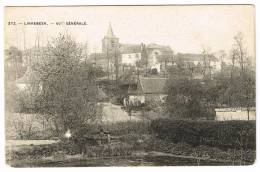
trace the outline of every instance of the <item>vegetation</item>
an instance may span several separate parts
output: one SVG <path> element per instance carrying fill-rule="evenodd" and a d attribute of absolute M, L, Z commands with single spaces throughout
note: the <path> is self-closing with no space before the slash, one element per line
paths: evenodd
<path fill-rule="evenodd" d="M 204 160 L 210 160 L 206 164 L 213 162 L 221 164 L 234 165 L 239 165 L 252 164 L 255 159 L 255 123 L 246 121 L 212 122 L 214 121 L 190 121 L 162 119 L 153 121 L 151 124 L 144 122 L 124 122 L 113 125 L 111 124 L 103 125 L 107 127 L 103 131 L 109 131 L 112 136 L 110 144 L 96 145 L 90 144 L 89 142 L 79 143 L 79 139 L 83 137 L 85 133 L 95 133 L 101 129 L 97 126 L 88 126 L 77 133 L 76 139 L 64 140 L 61 142 L 48 145 L 38 145 L 23 147 L 22 150 L 7 151 L 7 159 L 12 165 L 13 160 L 25 160 L 30 161 L 36 160 L 43 161 L 45 157 L 53 157 L 53 161 L 62 161 L 71 155 L 81 155 L 80 158 L 91 158 L 95 157 L 100 158 L 121 156 L 126 157 L 133 154 L 137 151 L 144 151 L 149 152 L 153 151 L 165 153 L 176 156 L 185 157 L 194 157 L 191 159 L 196 161 L 197 165 L 202 165 Z"/>
<path fill-rule="evenodd" d="M 24 73 L 26 69 L 27 68 L 22 65 L 23 61 L 23 56 L 22 51 L 17 48 L 18 47 L 11 46 L 9 49 L 5 50 L 5 56 L 6 54 L 5 63 L 5 80 L 8 81 L 13 81 L 23 76 Z"/>
<path fill-rule="evenodd" d="M 228 149 L 224 150 L 219 148 L 205 145 L 193 146 L 184 142 L 179 142 L 177 143 L 171 142 L 167 140 L 155 138 L 153 138 L 148 141 L 144 143 L 146 144 L 145 149 L 147 151 L 158 151 L 160 152 L 182 156 L 188 156 L 195 157 L 192 159 L 196 160 L 197 164 L 198 165 L 202 165 L 202 160 L 212 160 L 219 161 L 222 165 L 226 164 L 227 165 L 247 165 L 252 164 L 254 163 L 256 154 L 255 155 L 255 150 L 249 150 L 241 152 L 240 150 L 232 149 Z M 207 162 L 206 164 L 208 165 L 211 163 Z"/>
<path fill-rule="evenodd" d="M 199 74 L 192 66 L 185 67 L 182 61 L 177 61 L 177 65 L 169 69 L 169 76 L 165 90 L 166 89 L 168 96 L 166 102 L 166 109 L 172 118 L 185 118 L 194 119 L 199 118 L 214 119 L 214 109 L 217 107 L 246 107 L 249 115 L 250 108 L 255 106 L 255 73 L 254 69 L 251 65 L 242 34 L 238 33 L 234 38 L 234 46 L 230 57 L 233 65 L 227 65 L 222 62 L 221 67 L 221 72 L 216 72 L 213 76 L 210 65 L 212 53 L 211 55 L 208 50 L 203 50 L 203 57 L 204 61 L 201 68 L 203 75 L 203 79 L 198 79 L 194 76 Z M 226 55 L 222 52 L 221 59 Z"/>
<path fill-rule="evenodd" d="M 204 85 L 205 84 L 200 81 L 194 80 L 190 80 L 185 78 L 184 79 L 174 80 L 169 80 L 167 84 L 168 90 L 167 88 L 168 96 L 166 102 L 168 112 L 170 113 L 172 118 L 186 118 L 195 119 L 200 117 L 204 117 L 208 119 L 210 119 L 214 118 L 214 113 L 210 111 L 211 109 L 207 105 L 207 98 L 208 94 L 206 94 L 207 90 L 203 89 Z"/>
<path fill-rule="evenodd" d="M 21 90 L 16 87 L 14 82 L 10 79 L 6 78 L 6 106 L 9 112 L 41 114 L 48 122 L 51 118 L 54 122 L 56 131 L 57 134 L 62 133 L 69 128 L 74 128 L 89 122 L 91 120 L 95 119 L 97 112 L 98 91 L 95 79 L 104 75 L 103 71 L 99 68 L 83 62 L 81 59 L 85 57 L 82 47 L 77 43 L 68 35 L 61 35 L 49 43 L 46 49 L 42 54 L 42 58 L 40 59 L 34 60 L 32 66 L 27 67 L 26 76 L 26 82 L 25 89 Z M 12 59 L 20 59 L 21 52 L 13 48 L 8 51 Z M 6 70 L 9 69 L 7 65 Z"/>
<path fill-rule="evenodd" d="M 54 156 L 55 158 L 59 156 L 59 157 L 63 156 L 63 160 L 66 153 L 67 155 L 71 155 L 82 154 L 83 152 L 84 157 L 98 157 L 119 156 L 126 156 L 131 155 L 132 149 L 132 147 L 128 144 L 124 143 L 120 143 L 115 145 L 111 145 L 110 147 L 106 146 L 101 147 L 96 145 L 96 146 L 85 145 L 84 151 L 82 152 L 81 148 L 76 146 L 71 142 L 62 142 L 64 143 L 59 142 L 61 143 L 56 143 L 49 145 L 36 145 L 33 147 L 24 147 L 23 150 L 8 152 L 7 159 L 9 161 L 16 159 L 14 160 L 19 160 L 24 159 L 29 160 L 36 159 L 40 159 L 43 157 L 47 157 Z"/>
<path fill-rule="evenodd" d="M 103 130 L 107 132 L 112 136 L 116 136 L 114 137 L 121 136 L 135 134 L 139 134 L 140 136 L 143 134 L 149 134 L 150 122 L 148 121 L 129 121 L 125 122 L 109 123 L 98 124 L 100 125 L 94 124 L 91 125 L 91 124 L 81 127 L 76 128 L 78 129 L 71 131 L 78 137 L 83 137 L 89 134 L 96 134 L 101 130 Z"/>
<path fill-rule="evenodd" d="M 63 131 L 80 126 L 95 118 L 97 105 L 97 87 L 95 83 L 95 75 L 91 67 L 84 63 L 80 63 L 80 59 L 83 58 L 81 48 L 69 35 L 60 35 L 58 38 L 53 40 L 53 42 L 48 44 L 48 49 L 43 61 L 36 63 L 34 69 L 37 73 L 38 77 L 38 83 L 42 85 L 42 91 L 41 91 L 37 101 L 37 110 L 43 115 L 53 116 L 57 132 Z"/>
<path fill-rule="evenodd" d="M 246 107 L 249 115 L 250 108 L 255 105 L 255 74 L 248 62 L 248 58 L 242 35 L 238 34 L 234 39 L 234 47 L 231 54 L 232 66 L 228 66 L 223 63 L 221 71 L 213 75 L 210 66 L 212 54 L 207 50 L 203 51 L 204 63 L 200 70 L 196 71 L 190 66 L 185 68 L 180 60 L 177 65 L 169 69 L 168 80 L 166 86 L 167 97 L 165 102 L 146 101 L 146 106 L 136 109 L 130 106 L 126 109 L 131 119 L 132 112 L 140 109 L 144 120 L 113 123 L 101 123 L 102 107 L 98 105 L 99 100 L 98 85 L 104 90 L 111 99 L 111 103 L 121 103 L 127 92 L 127 84 L 121 87 L 119 81 L 102 80 L 97 83 L 97 79 L 106 75 L 102 69 L 82 61 L 85 57 L 82 47 L 67 35 L 61 35 L 48 44 L 47 48 L 41 59 L 37 61 L 32 65 L 29 78 L 29 86 L 24 90 L 19 90 L 12 81 L 21 76 L 15 75 L 15 79 L 6 77 L 6 107 L 13 113 L 19 113 L 21 120 L 15 119 L 10 123 L 15 129 L 17 135 L 15 139 L 51 139 L 64 133 L 69 129 L 72 135 L 71 140 L 61 139 L 62 142 L 44 146 L 35 146 L 18 151 L 8 152 L 10 159 L 22 159 L 26 157 L 35 159 L 47 156 L 55 156 L 61 152 L 65 154 L 82 154 L 87 157 L 124 156 L 129 155 L 134 151 L 160 151 L 177 155 L 183 155 L 195 157 L 197 164 L 204 155 L 211 158 L 235 160 L 252 163 L 255 158 L 256 141 L 255 136 L 256 129 L 255 122 L 249 121 L 231 121 L 219 122 L 213 121 L 216 107 Z M 97 145 L 86 143 L 84 139 L 91 135 L 95 135 L 102 130 L 108 132 L 114 142 L 110 144 Z M 20 63 L 21 52 L 11 47 L 9 57 Z M 43 127 L 44 132 L 34 128 L 36 121 L 43 121 L 36 124 Z M 195 72 L 202 73 L 203 79 L 195 79 Z M 158 75 L 157 70 L 146 71 L 145 74 Z M 139 68 L 147 62 L 138 65 L 138 75 L 142 72 Z M 50 127 L 46 129 L 46 122 L 53 123 Z M 159 117 L 168 119 L 152 120 Z M 19 73 L 18 71 L 11 71 L 11 68 L 6 68 L 12 72 Z M 27 122 L 22 121 L 25 117 Z M 27 116 L 22 113 L 31 114 Z"/>
<path fill-rule="evenodd" d="M 256 142 L 255 137 L 256 129 L 255 122 L 251 121 L 225 121 L 221 122 L 213 121 L 203 121 L 181 120 L 158 119 L 151 123 L 151 129 L 154 134 L 158 136 L 158 138 L 164 139 L 168 139 L 173 142 L 184 142 L 195 146 L 202 145 L 206 145 L 223 148 L 248 149 L 255 149 Z"/>

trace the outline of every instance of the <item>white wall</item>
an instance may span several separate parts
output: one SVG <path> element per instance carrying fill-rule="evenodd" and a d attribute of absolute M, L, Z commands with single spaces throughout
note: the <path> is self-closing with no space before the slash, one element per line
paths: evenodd
<path fill-rule="evenodd" d="M 219 71 L 221 70 L 221 63 L 217 61 L 218 62 L 211 62 L 211 67 L 214 69 L 212 70 Z"/>
<path fill-rule="evenodd" d="M 159 49 L 155 49 L 153 50 L 148 54 L 149 58 L 148 56 L 149 61 L 149 65 L 152 67 L 157 65 L 158 63 L 157 55 L 158 56 L 162 54 L 160 50 Z"/>
<path fill-rule="evenodd" d="M 127 54 L 122 54 L 122 64 L 134 66 L 136 66 L 136 62 L 141 60 L 141 53 L 131 53 Z"/>
<path fill-rule="evenodd" d="M 215 109 L 216 113 L 216 115 L 215 120 L 219 121 L 236 120 L 248 120 L 248 114 L 246 109 L 245 108 L 241 109 L 222 108 L 218 109 Z M 256 120 L 256 111 L 254 110 L 250 110 L 249 113 L 249 120 Z"/>
<path fill-rule="evenodd" d="M 130 95 L 129 97 L 129 101 L 135 102 L 136 101 L 140 101 L 140 103 L 145 103 L 145 96 L 141 95 Z"/>

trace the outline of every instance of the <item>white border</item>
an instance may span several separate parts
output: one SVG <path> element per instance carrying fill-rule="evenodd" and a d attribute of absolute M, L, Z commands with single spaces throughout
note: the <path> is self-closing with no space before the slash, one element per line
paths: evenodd
<path fill-rule="evenodd" d="M 122 171 L 127 172 L 132 170 L 137 171 L 149 170 L 149 172 L 154 172 L 159 170 L 172 171 L 187 171 L 189 170 L 201 172 L 230 171 L 242 172 L 249 171 L 260 171 L 259 148 L 259 133 L 260 135 L 259 126 L 259 121 L 257 117 L 257 156 L 256 163 L 251 166 L 233 166 L 225 167 L 227 166 L 209 167 L 182 167 L 178 166 L 174 167 L 98 167 L 76 168 L 11 168 L 5 165 L 4 156 L 4 145 L 5 141 L 4 134 L 4 86 L 3 79 L 4 81 L 3 69 L 4 65 L 3 54 L 4 45 L 3 43 L 4 39 L 0 40 L 0 53 L 1 57 L 0 70 L 0 78 L 1 82 L 0 87 L 0 110 L 1 114 L 0 135 L 0 165 L 1 171 L 35 171 L 35 170 L 44 172 L 47 170 L 54 171 L 61 170 L 65 172 L 68 172 L 72 170 L 83 171 L 98 171 L 102 172 L 107 171 L 120 172 Z M 256 21 L 259 20 L 259 1 L 255 0 L 189 0 L 120 0 L 84 0 L 55 0 L 57 1 L 51 0 L 2 0 L 0 3 L 0 10 L 1 8 L 0 18 L 3 19 L 4 17 L 4 6 L 42 6 L 53 5 L 57 6 L 72 5 L 154 5 L 159 4 L 164 5 L 171 4 L 175 5 L 182 4 L 180 5 L 199 4 L 254 4 L 256 13 Z M 256 22 L 256 43 L 258 43 L 259 37 L 259 22 Z M 1 29 L 0 33 L 0 37 L 4 38 L 4 31 L 3 24 L 4 20 L 0 20 Z M 260 69 L 256 68 L 257 73 L 256 78 L 257 78 L 256 83 L 258 88 L 260 76 L 259 75 Z M 258 109 L 259 105 L 259 92 L 257 88 L 257 116 L 259 115 Z M 256 67 L 260 64 L 260 60 L 256 57 Z M 256 47 L 256 56 L 258 58 L 258 50 Z"/>

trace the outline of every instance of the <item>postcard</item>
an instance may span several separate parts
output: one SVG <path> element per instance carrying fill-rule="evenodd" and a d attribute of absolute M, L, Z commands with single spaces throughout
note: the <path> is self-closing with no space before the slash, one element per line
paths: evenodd
<path fill-rule="evenodd" d="M 254 164 L 256 157 L 256 81 L 255 30 L 255 9 L 253 5 L 155 5 L 129 6 L 6 6 L 4 12 L 4 75 L 5 97 L 5 150 L 6 164 L 12 167 L 70 167 L 141 166 L 233 166 Z"/>

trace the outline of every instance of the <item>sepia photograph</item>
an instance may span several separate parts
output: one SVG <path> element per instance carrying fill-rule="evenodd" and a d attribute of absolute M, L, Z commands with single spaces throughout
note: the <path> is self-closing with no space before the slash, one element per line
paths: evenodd
<path fill-rule="evenodd" d="M 23 167 L 93 167 L 172 166 L 244 166 L 253 165 L 256 160 L 256 82 L 255 5 L 136 5 L 106 6 L 102 5 L 84 6 L 4 6 L 4 94 L 5 162 L 7 166 L 18 168 Z"/>

